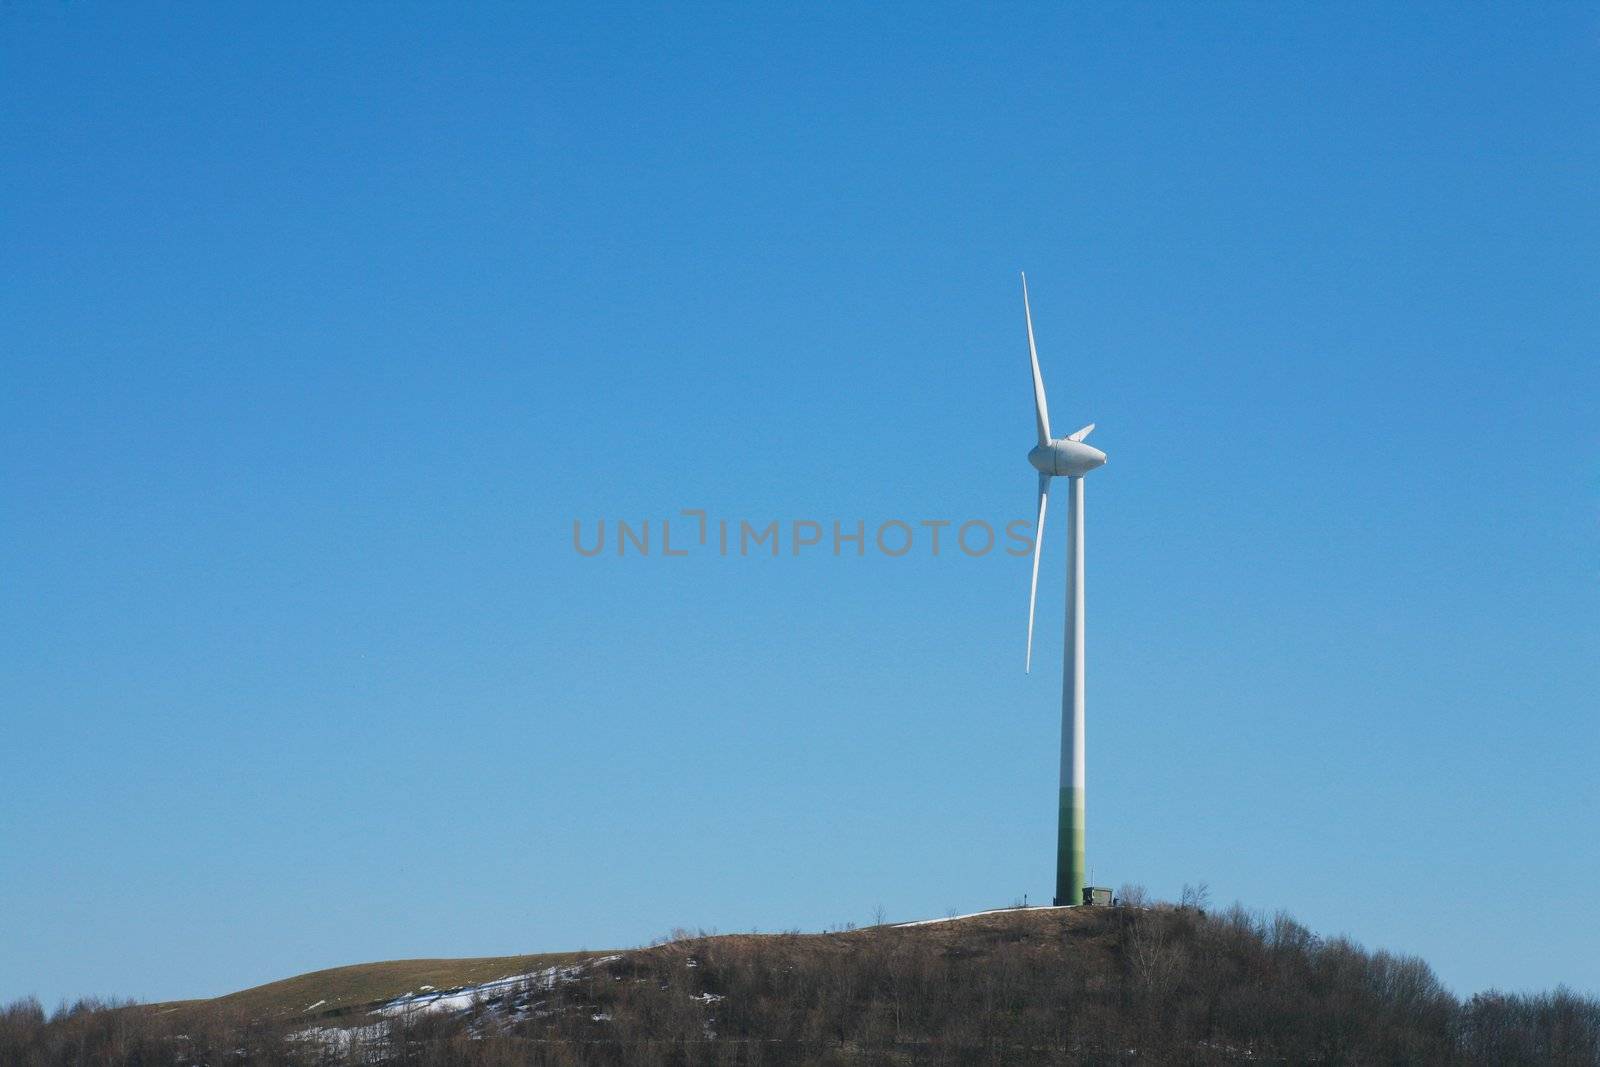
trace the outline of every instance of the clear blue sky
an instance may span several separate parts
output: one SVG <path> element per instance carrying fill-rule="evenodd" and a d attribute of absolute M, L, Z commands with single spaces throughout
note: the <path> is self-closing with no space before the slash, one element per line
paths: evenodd
<path fill-rule="evenodd" d="M 1053 881 L 1063 527 L 1048 542 L 1036 672 L 1022 675 L 1028 563 L 1006 556 L 578 557 L 572 520 L 655 520 L 695 507 L 732 519 L 1009 520 L 1030 515 L 1033 432 L 1016 270 L 1028 269 L 1057 431 L 1095 420 L 1111 463 L 1089 481 L 1089 856 L 1094 880 L 1175 897 L 1183 883 L 1433 962 L 1452 988 L 1600 987 L 1600 590 L 1600 199 L 1600 15 L 1585 5 L 1122 5 L 771 12 L 492 7 L 137 5 L 5 4 L 0 19 L 0 995 L 199 997 L 344 962 L 638 945 L 675 927 L 808 929 L 1046 899 Z"/>

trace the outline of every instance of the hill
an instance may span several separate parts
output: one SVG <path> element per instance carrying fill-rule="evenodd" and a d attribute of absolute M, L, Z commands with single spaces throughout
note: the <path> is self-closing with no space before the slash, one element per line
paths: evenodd
<path fill-rule="evenodd" d="M 61 1064 L 467 1064 L 1122 1063 L 1600 1064 L 1600 1003 L 1562 991 L 1534 996 L 1482 994 L 1461 1002 L 1417 959 L 1366 951 L 1345 939 L 1320 939 L 1286 916 L 1160 906 L 1008 910 L 955 919 L 816 934 L 685 935 L 628 952 L 393 962 L 321 971 L 212 1000 L 148 1006 L 83 1005 L 49 1018 L 26 1002 L 0 1012 L 0 1063 L 39 1067 Z"/>

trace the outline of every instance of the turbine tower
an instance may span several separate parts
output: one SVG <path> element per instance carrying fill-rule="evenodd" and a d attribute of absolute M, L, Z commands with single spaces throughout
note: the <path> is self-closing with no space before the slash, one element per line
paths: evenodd
<path fill-rule="evenodd" d="M 1038 471 L 1038 500 L 1030 595 L 1026 669 L 1031 671 L 1031 656 L 1039 565 L 1051 479 L 1060 476 L 1068 478 L 1068 562 L 1060 776 L 1057 871 L 1054 905 L 1080 904 L 1086 880 L 1085 846 L 1084 521 L 1083 476 L 1106 462 L 1105 453 L 1083 442 L 1095 427 L 1093 422 L 1063 438 L 1051 437 L 1047 402 L 1036 350 L 1025 273 L 1022 282 L 1036 416 L 1037 444 L 1028 454 L 1029 463 Z"/>

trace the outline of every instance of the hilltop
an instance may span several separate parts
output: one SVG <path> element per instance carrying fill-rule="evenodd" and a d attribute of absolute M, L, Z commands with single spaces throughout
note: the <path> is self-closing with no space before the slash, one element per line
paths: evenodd
<path fill-rule="evenodd" d="M 390 962 L 321 971 L 211 1000 L 128 1007 L 85 1005 L 47 1020 L 36 1006 L 14 1005 L 0 1016 L 0 1063 L 43 1067 L 67 1063 L 144 1064 L 425 1064 L 1160 1063 L 1600 1064 L 1600 1003 L 1564 992 L 1531 997 L 1485 994 L 1459 1002 L 1421 960 L 1365 950 L 1343 938 L 1320 939 L 1288 917 L 1160 906 L 1014 909 L 943 920 L 815 934 L 679 935 L 654 946 L 618 952 Z"/>

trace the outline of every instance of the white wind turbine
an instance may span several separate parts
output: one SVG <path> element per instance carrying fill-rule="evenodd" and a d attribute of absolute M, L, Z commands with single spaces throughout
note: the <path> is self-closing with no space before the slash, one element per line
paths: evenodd
<path fill-rule="evenodd" d="M 1083 475 L 1107 462 L 1103 452 L 1083 442 L 1095 427 L 1092 423 L 1063 438 L 1052 438 L 1045 390 L 1040 370 L 1024 273 L 1022 281 L 1036 415 L 1037 444 L 1028 454 L 1029 463 L 1038 471 L 1038 502 L 1030 596 L 1026 669 L 1031 670 L 1031 654 L 1039 565 L 1051 479 L 1060 475 L 1068 478 L 1068 565 L 1059 805 L 1057 874 L 1054 904 L 1080 904 L 1086 879 L 1085 856 L 1084 518 Z"/>

